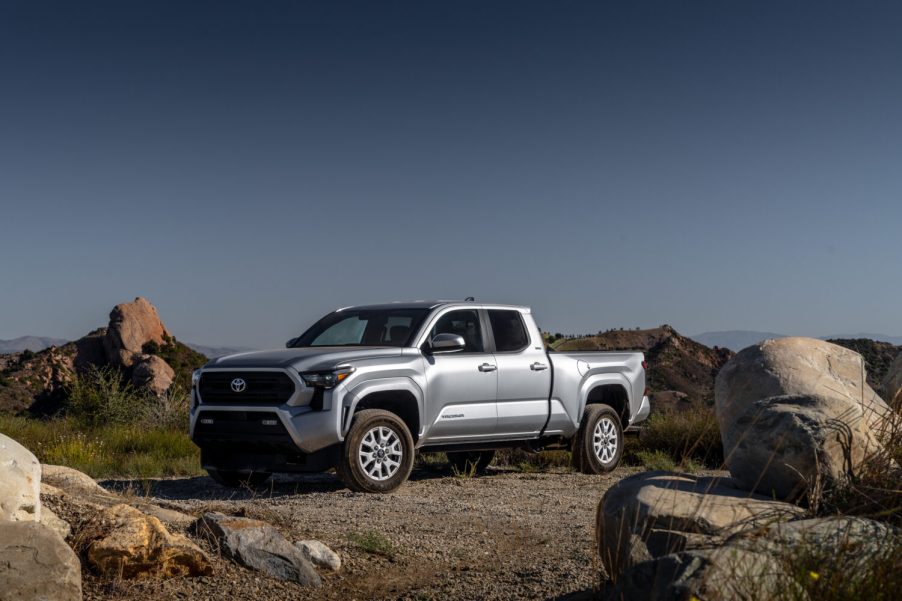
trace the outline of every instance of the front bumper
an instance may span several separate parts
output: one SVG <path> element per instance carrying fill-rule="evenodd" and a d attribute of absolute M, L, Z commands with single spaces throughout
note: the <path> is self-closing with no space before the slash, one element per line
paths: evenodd
<path fill-rule="evenodd" d="M 286 370 L 296 382 L 296 392 L 285 403 L 248 402 L 241 404 L 231 400 L 227 403 L 206 403 L 196 389 L 192 391 L 189 431 L 192 440 L 201 448 L 224 448 L 231 445 L 234 453 L 241 454 L 258 449 L 292 450 L 310 454 L 332 446 L 341 441 L 341 404 L 333 402 L 333 396 L 337 389 L 324 392 L 319 403 L 311 405 L 313 393 L 296 374 Z"/>

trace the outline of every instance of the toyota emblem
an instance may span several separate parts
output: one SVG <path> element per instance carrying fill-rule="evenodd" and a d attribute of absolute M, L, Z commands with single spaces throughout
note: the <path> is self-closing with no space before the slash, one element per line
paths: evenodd
<path fill-rule="evenodd" d="M 240 378 L 236 378 L 231 381 L 231 387 L 232 391 L 238 393 L 243 392 L 246 388 L 246 383 L 244 379 Z"/>

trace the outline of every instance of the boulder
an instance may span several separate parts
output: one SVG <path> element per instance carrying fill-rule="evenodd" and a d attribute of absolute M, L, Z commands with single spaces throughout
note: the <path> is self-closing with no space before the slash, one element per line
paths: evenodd
<path fill-rule="evenodd" d="M 867 562 L 868 558 L 879 554 L 898 545 L 895 541 L 902 533 L 892 526 L 883 522 L 852 516 L 832 516 L 827 517 L 803 519 L 767 524 L 757 528 L 739 533 L 729 539 L 726 544 L 743 547 L 757 552 L 780 553 L 792 553 L 793 549 L 801 547 L 820 549 L 831 555 L 837 550 L 859 562 Z"/>
<path fill-rule="evenodd" d="M 0 522 L 9 521 L 40 521 L 40 498 L 41 465 L 33 454 L 23 446 L 8 436 L 0 433 Z"/>
<path fill-rule="evenodd" d="M 739 547 L 723 546 L 713 548 L 692 550 L 667 555 L 638 564 L 624 574 L 608 598 L 620 601 L 684 601 L 688 599 L 703 599 L 707 601 L 731 601 L 738 598 L 747 601 L 769 601 L 785 593 L 789 583 L 778 560 L 769 554 L 750 551 Z"/>
<path fill-rule="evenodd" d="M 288 541 L 272 526 L 259 520 L 229 516 L 219 513 L 207 513 L 190 527 L 198 535 L 206 538 L 220 549 L 224 555 L 246 567 L 260 571 L 274 578 L 296 582 L 304 586 L 321 587 L 321 580 L 310 561 L 306 558 L 303 552 Z"/>
<path fill-rule="evenodd" d="M 66 492 L 72 493 L 76 492 L 83 493 L 111 494 L 102 487 L 92 478 L 86 474 L 70 467 L 45 464 L 42 469 L 41 482 Z"/>
<path fill-rule="evenodd" d="M 88 546 L 86 555 L 89 563 L 98 573 L 107 578 L 126 578 L 192 576 L 212 575 L 212 567 L 209 559 L 201 549 L 183 535 L 170 533 L 159 520 L 127 505 L 121 504 L 102 511 L 94 525 L 102 534 Z"/>
<path fill-rule="evenodd" d="M 837 516 L 772 523 L 735 534 L 718 546 L 689 550 L 671 554 L 638 564 L 627 571 L 619 580 L 610 598 L 628 601 L 652 599 L 674 601 L 693 597 L 713 601 L 738 599 L 765 600 L 776 598 L 807 599 L 808 595 L 796 579 L 802 574 L 816 570 L 817 578 L 831 581 L 839 575 L 852 591 L 857 587 L 855 580 L 873 578 L 867 567 L 877 560 L 886 566 L 888 557 L 899 545 L 897 529 L 886 524 L 862 518 Z"/>
<path fill-rule="evenodd" d="M 59 535 L 62 540 L 68 538 L 71 533 L 71 528 L 68 522 L 56 515 L 53 511 L 46 507 L 42 507 L 40 523 L 46 526 Z"/>
<path fill-rule="evenodd" d="M 898 411 L 902 411 L 902 353 L 901 351 L 892 364 L 882 384 L 882 391 L 887 403 Z"/>
<path fill-rule="evenodd" d="M 637 474 L 623 479 L 607 491 L 598 507 L 596 523 L 596 538 L 600 557 L 609 577 L 615 581 L 630 567 L 644 561 L 679 551 L 714 544 L 739 531 L 803 515 L 803 510 L 791 504 L 776 501 L 741 490 L 728 478 L 703 477 L 659 471 Z"/>
<path fill-rule="evenodd" d="M 715 387 L 715 409 L 720 427 L 727 467 L 736 482 L 743 488 L 787 500 L 799 500 L 812 490 L 838 483 L 857 471 L 865 460 L 882 450 L 877 436 L 886 427 L 890 409 L 867 384 L 863 360 L 859 354 L 834 344 L 807 338 L 786 338 L 766 341 L 739 352 L 718 374 Z"/>
<path fill-rule="evenodd" d="M 168 525 L 186 526 L 192 523 L 196 518 L 179 511 L 162 507 L 139 498 L 135 499 L 127 499 L 123 496 L 105 489 L 89 476 L 77 470 L 63 466 L 44 465 L 41 486 L 41 495 L 57 498 L 65 507 L 83 514 L 90 514 L 125 502 Z"/>
<path fill-rule="evenodd" d="M 160 319 L 156 309 L 149 301 L 142 297 L 137 297 L 134 302 L 116 305 L 110 314 L 110 320 L 104 341 L 108 362 L 114 365 L 129 367 L 134 363 L 135 356 L 142 354 L 144 345 L 151 341 L 163 346 L 171 335 Z"/>
<path fill-rule="evenodd" d="M 295 547 L 299 549 L 305 558 L 309 560 L 314 566 L 328 569 L 334 571 L 339 571 L 341 566 L 341 560 L 339 555 L 323 543 L 316 540 L 305 540 L 294 543 Z"/>
<path fill-rule="evenodd" d="M 80 562 L 72 549 L 51 529 L 37 522 L 0 522 L 0 597 L 4 600 L 29 601 L 33 600 L 78 601 L 82 599 Z"/>
<path fill-rule="evenodd" d="M 169 390 L 175 377 L 175 373 L 172 367 L 164 360 L 156 355 L 138 355 L 132 371 L 132 384 L 138 388 L 145 387 L 160 397 Z"/>

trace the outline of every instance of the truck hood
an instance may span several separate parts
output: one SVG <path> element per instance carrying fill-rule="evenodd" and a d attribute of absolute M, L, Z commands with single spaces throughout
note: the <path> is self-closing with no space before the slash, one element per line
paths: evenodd
<path fill-rule="evenodd" d="M 396 357 L 402 355 L 402 349 L 397 347 L 309 347 L 305 348 L 296 348 L 248 352 L 224 356 L 208 362 L 205 368 L 282 368 L 291 367 L 301 372 L 306 371 L 328 370 L 341 363 L 363 359 Z"/>

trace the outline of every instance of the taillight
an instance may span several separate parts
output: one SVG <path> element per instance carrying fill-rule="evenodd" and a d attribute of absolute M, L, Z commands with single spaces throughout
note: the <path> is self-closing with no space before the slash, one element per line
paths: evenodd
<path fill-rule="evenodd" d="M 643 370 L 647 370 L 648 366 L 648 365 L 647 361 L 643 360 L 641 364 Z"/>

